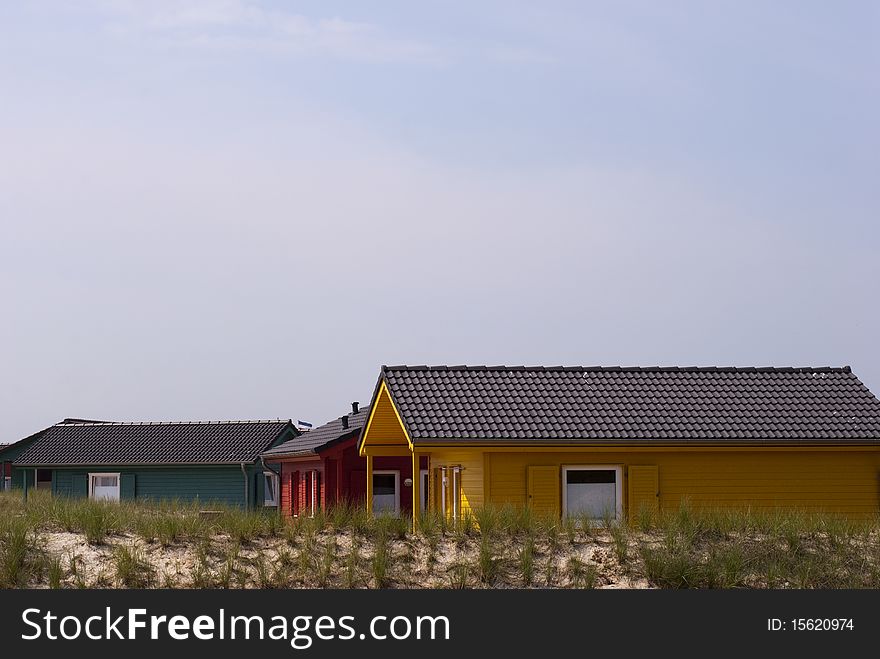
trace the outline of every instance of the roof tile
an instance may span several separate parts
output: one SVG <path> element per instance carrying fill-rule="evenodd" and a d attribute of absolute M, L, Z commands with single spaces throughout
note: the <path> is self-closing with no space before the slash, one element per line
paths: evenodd
<path fill-rule="evenodd" d="M 291 439 L 268 450 L 263 454 L 267 459 L 273 456 L 309 455 L 314 454 L 325 445 L 344 436 L 356 436 L 365 423 L 369 415 L 369 406 L 359 410 L 357 414 L 343 415 L 348 417 L 348 429 L 343 428 L 342 417 L 333 420 L 321 426 L 305 432 L 301 435 Z"/>
<path fill-rule="evenodd" d="M 414 439 L 517 439 L 541 441 L 568 439 L 674 440 L 717 439 L 757 441 L 880 440 L 880 402 L 848 368 L 746 367 L 629 367 L 385 366 L 381 372 Z"/>
<path fill-rule="evenodd" d="M 39 438 L 15 460 L 13 464 L 31 466 L 201 464 L 253 463 L 266 448 L 287 428 L 293 428 L 290 421 L 164 422 L 127 423 L 109 422 L 71 422 L 66 420 L 45 430 Z"/>

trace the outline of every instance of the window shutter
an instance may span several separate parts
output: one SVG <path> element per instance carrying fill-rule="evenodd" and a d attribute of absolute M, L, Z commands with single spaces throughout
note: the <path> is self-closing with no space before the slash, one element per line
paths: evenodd
<path fill-rule="evenodd" d="M 134 500 L 136 495 L 135 482 L 135 474 L 126 474 L 124 473 L 120 475 L 120 500 Z"/>
<path fill-rule="evenodd" d="M 88 495 L 88 474 L 72 474 L 71 492 L 71 496 L 75 498 L 86 498 Z"/>
<path fill-rule="evenodd" d="M 560 485 L 559 466 L 527 466 L 527 490 L 528 504 L 535 513 L 548 515 L 560 516 Z"/>
<path fill-rule="evenodd" d="M 628 469 L 628 509 L 630 521 L 635 521 L 639 515 L 646 513 L 655 516 L 659 511 L 659 480 L 658 467 L 654 465 L 630 465 Z"/>

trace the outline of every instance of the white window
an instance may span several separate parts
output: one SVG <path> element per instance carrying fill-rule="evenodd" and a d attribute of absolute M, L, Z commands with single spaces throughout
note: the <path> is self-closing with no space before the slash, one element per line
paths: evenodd
<path fill-rule="evenodd" d="M 4 489 L 8 491 L 9 490 L 11 490 L 11 486 L 12 480 L 10 476 L 6 476 L 4 479 Z"/>
<path fill-rule="evenodd" d="M 269 471 L 264 471 L 264 506 L 270 507 L 274 507 L 278 505 L 278 476 L 276 473 Z"/>
<path fill-rule="evenodd" d="M 120 473 L 89 473 L 89 498 L 96 500 L 120 501 Z"/>
<path fill-rule="evenodd" d="M 562 466 L 563 480 L 562 492 L 563 514 L 569 516 L 586 516 L 596 521 L 610 518 L 619 520 L 622 516 L 622 467 L 613 465 L 579 465 L 577 466 Z"/>
<path fill-rule="evenodd" d="M 382 470 L 380 471 L 373 471 L 373 502 L 372 506 L 374 514 L 380 514 L 384 513 L 399 514 L 400 494 L 400 471 Z"/>
<path fill-rule="evenodd" d="M 420 469 L 420 509 L 423 513 L 428 510 L 429 492 L 429 473 L 427 469 Z"/>

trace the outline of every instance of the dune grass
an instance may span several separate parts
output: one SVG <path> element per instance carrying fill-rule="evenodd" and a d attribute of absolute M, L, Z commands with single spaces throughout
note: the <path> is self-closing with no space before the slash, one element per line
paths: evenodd
<path fill-rule="evenodd" d="M 843 517 L 787 510 L 701 510 L 687 504 L 661 513 L 642 511 L 631 521 L 551 517 L 513 506 L 485 507 L 469 511 L 455 522 L 435 513 L 421 513 L 415 533 L 408 516 L 369 516 L 362 506 L 338 505 L 311 517 L 283 518 L 273 511 L 248 511 L 224 506 L 175 502 L 108 503 L 58 497 L 35 491 L 25 503 L 19 493 L 0 493 L 0 588 L 31 587 L 363 588 L 416 587 L 477 588 L 508 587 L 593 588 L 619 582 L 665 588 L 880 588 L 880 526 L 877 519 L 854 521 Z M 75 534 L 81 544 L 60 550 L 46 548 L 48 535 Z M 97 552 L 105 558 L 100 570 L 88 569 L 86 556 Z M 160 562 L 168 555 L 182 556 L 186 566 Z"/>
<path fill-rule="evenodd" d="M 156 579 L 156 571 L 141 549 L 137 547 L 133 547 L 126 545 L 120 545 L 114 549 L 114 560 L 115 574 L 118 585 L 124 588 L 147 588 L 153 585 Z"/>
<path fill-rule="evenodd" d="M 797 511 L 752 511 L 718 510 L 696 511 L 683 503 L 678 509 L 661 516 L 638 543 L 644 574 L 657 587 L 690 588 L 725 588 L 742 587 L 775 588 L 880 588 L 880 530 L 876 519 L 857 521 L 837 516 L 811 514 Z"/>

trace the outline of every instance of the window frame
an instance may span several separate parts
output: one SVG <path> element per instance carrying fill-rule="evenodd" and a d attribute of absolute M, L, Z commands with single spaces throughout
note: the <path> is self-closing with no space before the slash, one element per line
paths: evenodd
<path fill-rule="evenodd" d="M 270 470 L 266 470 L 262 472 L 267 483 L 270 481 L 272 482 L 272 491 L 274 495 L 274 499 L 270 501 L 266 499 L 265 493 L 266 489 L 266 483 L 264 483 L 264 488 L 263 507 L 277 507 L 279 504 L 279 485 L 280 481 L 279 476 L 276 472 Z"/>
<path fill-rule="evenodd" d="M 386 470 L 372 470 L 372 476 L 374 479 L 376 475 L 386 475 L 393 474 L 395 478 L 395 498 L 393 514 L 398 516 L 400 512 L 401 486 L 400 479 L 400 470 L 384 469 Z M 388 511 L 375 511 L 375 494 L 374 492 L 373 501 L 373 507 L 372 514 L 380 514 L 383 512 L 390 512 Z M 375 482 L 373 482 L 373 489 L 375 489 Z"/>
<path fill-rule="evenodd" d="M 88 496 L 89 500 L 94 500 L 94 477 L 115 477 L 117 480 L 117 499 L 102 499 L 102 501 L 114 501 L 116 502 L 121 501 L 121 472 L 88 472 Z"/>
<path fill-rule="evenodd" d="M 615 471 L 615 521 L 621 521 L 623 517 L 623 465 L 619 464 L 589 464 L 587 465 L 562 465 L 561 479 L 562 501 L 562 517 L 568 516 L 567 488 L 567 475 L 569 471 Z M 601 524 L 603 520 L 595 520 L 594 523 Z"/>

